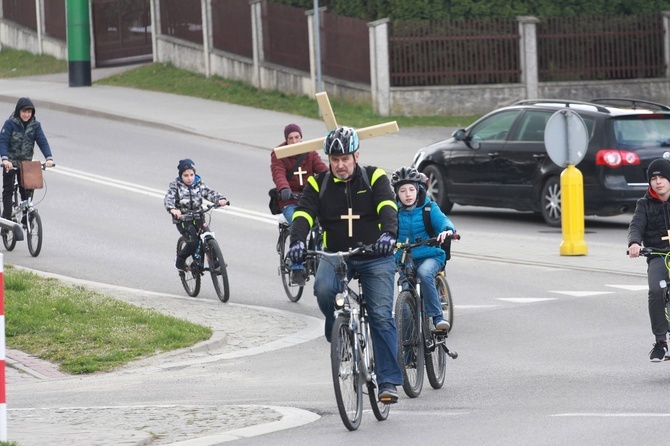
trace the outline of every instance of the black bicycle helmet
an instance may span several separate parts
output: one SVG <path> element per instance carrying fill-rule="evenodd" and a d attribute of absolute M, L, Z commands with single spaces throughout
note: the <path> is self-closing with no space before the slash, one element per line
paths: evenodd
<path fill-rule="evenodd" d="M 324 151 L 326 155 L 343 155 L 355 153 L 359 148 L 359 139 L 357 134 L 353 128 L 344 126 L 337 129 L 330 131 L 327 135 L 324 142 Z"/>
<path fill-rule="evenodd" d="M 401 185 L 408 183 L 416 183 L 418 186 L 425 183 L 425 175 L 418 172 L 415 168 L 409 167 L 401 167 L 392 174 L 391 183 L 396 193 Z"/>

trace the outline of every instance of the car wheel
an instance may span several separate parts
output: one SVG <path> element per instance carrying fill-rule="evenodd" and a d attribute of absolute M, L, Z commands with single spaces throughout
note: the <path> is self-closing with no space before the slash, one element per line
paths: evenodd
<path fill-rule="evenodd" d="M 439 169 L 439 168 L 433 165 L 429 165 L 422 171 L 428 178 L 428 188 L 427 192 L 429 197 L 436 202 L 443 212 L 450 212 L 453 207 L 453 203 L 449 201 L 447 194 L 446 180 Z"/>
<path fill-rule="evenodd" d="M 542 189 L 540 197 L 540 206 L 542 217 L 549 226 L 556 227 L 561 227 L 561 196 L 560 181 L 559 177 L 553 176 L 548 178 Z"/>

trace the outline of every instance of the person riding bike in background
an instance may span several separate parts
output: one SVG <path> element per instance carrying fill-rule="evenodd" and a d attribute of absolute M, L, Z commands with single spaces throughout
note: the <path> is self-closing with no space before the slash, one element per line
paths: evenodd
<path fill-rule="evenodd" d="M 330 252 L 346 251 L 359 245 L 375 244 L 375 251 L 351 256 L 347 261 L 349 274 L 358 273 L 370 317 L 370 326 L 379 387 L 379 399 L 397 402 L 396 386 L 402 384 L 403 378 L 397 359 L 397 330 L 392 314 L 394 291 L 395 263 L 392 255 L 397 231 L 397 208 L 388 178 L 381 168 L 359 166 L 359 140 L 354 128 L 341 127 L 328 133 L 324 142 L 324 152 L 328 157 L 330 170 L 309 178 L 293 218 L 289 254 L 294 263 L 305 263 L 305 238 L 317 217 L 324 232 L 324 250 Z M 325 335 L 329 343 L 334 320 L 335 297 L 339 290 L 333 265 L 326 261 L 321 261 L 316 272 L 314 290 L 321 311 L 325 317 Z"/>
<path fill-rule="evenodd" d="M 186 259 L 196 252 L 198 244 L 198 227 L 203 224 L 199 219 L 187 220 L 179 220 L 183 212 L 199 210 L 202 206 L 204 199 L 224 207 L 228 201 L 220 194 L 206 186 L 199 175 L 196 175 L 195 164 L 191 159 L 183 159 L 178 162 L 178 176 L 170 183 L 164 199 L 164 205 L 166 209 L 172 216 L 177 229 L 186 240 L 182 250 L 176 257 L 175 266 L 178 270 L 183 271 L 187 269 Z"/>
<path fill-rule="evenodd" d="M 457 231 L 452 222 L 426 194 L 425 177 L 414 168 L 402 167 L 393 173 L 391 182 L 397 197 L 399 206 L 398 217 L 398 241 L 416 243 L 417 239 L 426 240 L 431 237 L 425 225 L 423 213 L 425 207 L 430 206 L 430 220 L 437 236 L 438 242 L 442 243 L 446 238 Z M 414 249 L 412 255 L 415 265 L 418 278 L 420 279 L 426 314 L 433 319 L 434 326 L 437 331 L 446 332 L 450 329 L 450 322 L 444 319 L 435 281 L 435 277 L 446 264 L 446 255 L 443 249 L 439 246 L 421 246 Z M 402 260 L 402 251 L 397 251 L 395 260 L 399 264 Z"/>
<path fill-rule="evenodd" d="M 312 176 L 328 170 L 328 166 L 323 162 L 317 152 L 313 151 L 280 159 L 276 157 L 274 149 L 271 153 L 271 169 L 272 177 L 279 195 L 278 199 L 279 207 L 289 226 L 292 222 L 293 215 L 299 200 L 294 195 L 301 195 L 307 183 L 307 179 Z M 285 141 L 278 146 L 279 147 L 298 143 L 302 141 L 302 130 L 297 124 L 288 124 L 284 129 Z M 293 263 L 291 267 L 292 273 L 291 280 L 297 285 L 304 286 L 307 279 L 303 265 Z"/>
<path fill-rule="evenodd" d="M 307 178 L 309 177 L 328 170 L 328 166 L 323 162 L 316 151 L 312 151 L 305 154 L 292 156 L 280 159 L 276 157 L 274 151 L 271 151 L 271 168 L 272 178 L 279 195 L 279 207 L 290 226 L 294 212 L 299 200 L 293 197 L 293 194 L 302 194 L 303 190 L 307 183 Z M 285 141 L 276 147 L 280 147 L 297 143 L 302 142 L 302 132 L 300 127 L 296 124 L 288 124 L 284 129 Z M 300 158 L 302 158 L 298 166 L 297 162 Z"/>
<path fill-rule="evenodd" d="M 46 167 L 53 167 L 53 161 L 50 147 L 40 122 L 35 119 L 35 106 L 29 98 L 25 97 L 18 100 L 14 111 L 5 122 L 0 133 L 0 156 L 4 168 L 2 200 L 3 207 L 2 218 L 7 219 L 11 218 L 14 177 L 20 173 L 17 169 L 21 161 L 32 161 L 36 142 L 46 160 Z M 26 200 L 32 192 L 20 187 L 21 200 Z"/>
<path fill-rule="evenodd" d="M 668 207 L 668 200 L 670 196 L 670 161 L 663 159 L 657 159 L 651 162 L 647 170 L 647 176 L 650 187 L 643 197 L 638 200 L 628 231 L 628 247 L 629 257 L 634 258 L 638 257 L 642 246 L 654 248 L 661 250 L 670 250 L 670 244 L 666 238 L 670 229 L 670 215 Z M 655 343 L 650 353 L 650 361 L 659 362 L 670 358 L 668 351 L 667 338 L 668 327 L 665 314 L 665 293 L 660 283 L 668 278 L 668 271 L 663 257 L 656 255 L 647 257 L 648 295 L 648 308 L 652 332 L 655 337 Z"/>

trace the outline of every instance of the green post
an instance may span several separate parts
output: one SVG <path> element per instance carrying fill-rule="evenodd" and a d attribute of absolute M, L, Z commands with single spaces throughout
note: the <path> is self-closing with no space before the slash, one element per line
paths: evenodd
<path fill-rule="evenodd" d="M 90 33 L 89 10 L 89 0 L 66 0 L 67 29 L 68 61 L 69 87 L 87 86 L 91 86 L 91 75 L 90 46 L 91 42 Z"/>

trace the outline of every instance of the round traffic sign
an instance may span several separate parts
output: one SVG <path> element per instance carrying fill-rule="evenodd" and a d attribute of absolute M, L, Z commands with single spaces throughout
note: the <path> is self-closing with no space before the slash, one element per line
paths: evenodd
<path fill-rule="evenodd" d="M 588 131 L 586 125 L 581 117 L 575 112 L 567 108 L 558 111 L 550 117 L 545 128 L 544 139 L 546 149 L 549 156 L 554 163 L 565 168 L 568 164 L 573 165 L 577 165 L 585 156 L 588 145 Z"/>

